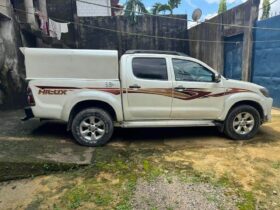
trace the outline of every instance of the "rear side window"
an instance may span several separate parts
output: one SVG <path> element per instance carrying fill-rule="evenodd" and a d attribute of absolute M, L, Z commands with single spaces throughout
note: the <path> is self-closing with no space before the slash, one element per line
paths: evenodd
<path fill-rule="evenodd" d="M 133 74 L 138 78 L 152 80 L 168 80 L 167 68 L 166 59 L 164 58 L 134 58 L 132 62 Z"/>

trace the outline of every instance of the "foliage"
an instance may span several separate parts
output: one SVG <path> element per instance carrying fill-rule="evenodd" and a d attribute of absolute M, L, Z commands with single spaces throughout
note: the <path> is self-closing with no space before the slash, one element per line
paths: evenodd
<path fill-rule="evenodd" d="M 155 15 L 156 15 L 157 13 L 158 15 L 161 10 L 162 4 L 160 3 L 156 3 L 152 6 L 151 13 Z"/>
<path fill-rule="evenodd" d="M 166 11 L 169 11 L 172 16 L 173 14 L 173 10 L 178 7 L 181 3 L 181 0 L 169 0 L 168 3 L 168 4 L 155 3 L 153 6 L 152 11 L 153 14 L 160 14 L 158 13 L 163 12 L 165 14 Z"/>
<path fill-rule="evenodd" d="M 136 23 L 137 21 L 137 15 L 139 15 L 139 13 L 148 13 L 147 9 L 146 9 L 144 4 L 143 4 L 142 0 L 128 0 L 125 4 L 125 17 L 126 15 L 129 19 L 131 23 Z"/>
<path fill-rule="evenodd" d="M 181 4 L 181 0 L 169 0 L 168 2 L 168 6 L 169 4 L 172 10 L 176 8 L 179 8 L 177 7 Z"/>
<path fill-rule="evenodd" d="M 256 206 L 256 200 L 252 192 L 249 192 L 241 190 L 239 191 L 239 195 L 242 199 L 243 198 L 242 202 L 239 202 L 238 205 L 237 205 L 240 210 L 253 210 L 257 208 L 255 208 Z"/>
<path fill-rule="evenodd" d="M 269 0 L 264 0 L 263 3 L 262 7 L 263 9 L 262 18 L 260 19 L 265 19 L 269 18 L 270 10 L 271 9 L 270 2 Z"/>
<path fill-rule="evenodd" d="M 163 12 L 165 15 L 166 11 L 170 12 L 171 16 L 173 13 L 173 12 L 169 4 L 164 4 L 160 7 L 159 12 Z"/>
<path fill-rule="evenodd" d="M 91 197 L 89 193 L 87 193 L 86 186 L 84 185 L 79 186 L 75 187 L 66 193 L 65 196 L 66 203 L 69 209 L 74 209 L 78 208 L 81 204 L 82 201 L 88 201 L 90 198 Z"/>
<path fill-rule="evenodd" d="M 219 14 L 223 13 L 223 12 L 227 11 L 227 5 L 226 0 L 220 0 L 219 8 L 218 13 Z"/>

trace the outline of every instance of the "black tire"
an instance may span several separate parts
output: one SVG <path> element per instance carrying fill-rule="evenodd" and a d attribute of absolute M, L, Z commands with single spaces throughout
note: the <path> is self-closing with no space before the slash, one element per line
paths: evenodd
<path fill-rule="evenodd" d="M 261 120 L 259 112 L 253 107 L 248 105 L 241 105 L 232 109 L 228 115 L 224 123 L 224 131 L 225 135 L 226 135 L 232 139 L 237 140 L 248 140 L 254 137 L 256 134 L 261 124 Z M 249 133 L 245 134 L 241 134 L 237 132 L 234 128 L 234 121 L 238 114 L 240 114 L 241 113 L 248 113 L 252 115 L 254 119 L 254 125 L 252 129 Z"/>
<path fill-rule="evenodd" d="M 76 141 L 80 144 L 84 146 L 96 147 L 105 145 L 110 139 L 113 133 L 114 128 L 113 123 L 113 121 L 110 115 L 105 111 L 101 109 L 97 108 L 90 108 L 83 110 L 76 115 L 73 120 L 71 128 L 72 133 Z M 90 140 L 86 138 L 91 138 L 92 132 L 89 132 L 89 136 L 88 137 L 84 137 L 81 132 L 80 126 L 82 122 L 86 120 L 91 117 L 94 117 L 99 120 L 103 122 L 102 126 L 104 131 L 103 136 L 99 137 L 101 138 L 97 140 Z M 85 127 L 88 129 L 92 129 Z"/>

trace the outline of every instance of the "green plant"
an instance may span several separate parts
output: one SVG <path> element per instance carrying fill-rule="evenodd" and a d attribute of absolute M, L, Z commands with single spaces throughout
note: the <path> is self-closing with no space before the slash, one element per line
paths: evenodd
<path fill-rule="evenodd" d="M 129 204 L 121 204 L 123 205 L 118 205 L 116 208 L 116 210 L 130 210 L 131 208 Z"/>
<path fill-rule="evenodd" d="M 94 197 L 94 203 L 99 206 L 107 206 L 109 205 L 111 200 L 112 200 L 112 196 L 109 194 L 102 194 L 104 195 L 99 194 L 95 194 Z"/>
<path fill-rule="evenodd" d="M 219 14 L 223 13 L 223 12 L 227 11 L 227 5 L 226 0 L 220 0 L 219 8 L 218 13 Z"/>
<path fill-rule="evenodd" d="M 146 9 L 144 4 L 143 4 L 142 0 L 128 0 L 125 4 L 125 17 L 126 15 L 129 19 L 131 23 L 136 23 L 137 21 L 137 15 L 139 15 L 139 13 L 148 13 L 147 9 Z"/>
<path fill-rule="evenodd" d="M 155 15 L 160 13 L 162 5 L 161 3 L 156 3 L 152 6 L 151 13 Z"/>
<path fill-rule="evenodd" d="M 160 14 L 158 13 L 163 12 L 165 14 L 166 11 L 169 11 L 172 16 L 173 14 L 173 10 L 178 7 L 181 3 L 181 0 L 169 0 L 167 4 L 156 3 L 153 5 L 152 12 L 154 14 Z"/>
<path fill-rule="evenodd" d="M 149 164 L 148 160 L 144 160 L 143 163 L 143 168 L 145 172 L 148 172 L 150 169 L 150 162 Z"/>
<path fill-rule="evenodd" d="M 262 18 L 260 19 L 265 19 L 269 18 L 270 10 L 271 9 L 270 2 L 269 0 L 264 0 L 263 3 L 262 7 L 263 9 Z"/>
<path fill-rule="evenodd" d="M 79 186 L 75 187 L 66 193 L 64 197 L 67 204 L 68 208 L 73 209 L 75 209 L 79 207 L 83 201 L 88 201 L 90 198 L 90 194 L 87 193 L 86 186 L 84 185 Z"/>
<path fill-rule="evenodd" d="M 62 210 L 55 204 L 53 204 L 53 210 Z"/>
<path fill-rule="evenodd" d="M 243 200 L 237 204 L 238 208 L 241 210 L 254 210 L 255 208 L 255 203 L 256 201 L 252 192 L 240 191 L 239 194 L 240 196 Z"/>
<path fill-rule="evenodd" d="M 173 14 L 173 11 L 176 7 L 177 9 L 180 4 L 181 4 L 181 0 L 169 0 L 168 3 L 169 7 L 170 5 L 171 10 L 171 14 Z"/>
<path fill-rule="evenodd" d="M 277 161 L 273 163 L 272 166 L 274 169 L 280 169 L 280 161 Z"/>

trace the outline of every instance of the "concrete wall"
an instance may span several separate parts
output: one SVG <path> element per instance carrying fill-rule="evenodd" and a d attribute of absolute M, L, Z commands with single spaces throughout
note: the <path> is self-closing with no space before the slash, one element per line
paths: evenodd
<path fill-rule="evenodd" d="M 23 64 L 23 57 L 19 51 L 19 46 L 21 46 L 21 39 L 20 34 L 19 27 L 14 20 L 14 15 L 12 9 L 6 8 L 5 14 L 9 15 L 10 19 L 6 18 L 0 18 L 0 108 L 13 108 L 22 107 L 26 101 L 24 100 L 26 87 L 25 86 L 25 76 Z M 10 6 L 9 1 L 5 1 L 7 5 Z"/>
<path fill-rule="evenodd" d="M 126 50 L 133 49 L 170 50 L 188 53 L 188 42 L 156 38 L 144 37 L 140 35 L 136 36 L 131 34 L 144 34 L 156 36 L 160 36 L 186 39 L 188 38 L 187 31 L 187 21 L 174 20 L 157 17 L 143 16 L 138 17 L 138 22 L 133 26 L 125 16 L 117 16 L 115 17 L 107 17 L 85 18 L 80 18 L 76 21 L 80 24 L 77 28 L 78 48 L 93 49 L 117 49 L 120 55 L 124 53 Z M 123 32 L 122 33 L 107 31 L 95 28 L 85 27 L 81 25 L 87 25 L 110 29 Z M 176 16 L 177 18 L 187 19 L 186 15 Z"/>
<path fill-rule="evenodd" d="M 139 16 L 137 24 L 132 25 L 125 16 L 104 17 L 77 17 L 76 3 L 72 0 L 59 1 L 55 0 L 47 0 L 47 9 L 49 17 L 76 23 L 78 24 L 69 24 L 69 34 L 62 34 L 62 42 L 70 48 L 91 49 L 118 49 L 120 54 L 121 54 L 130 49 L 145 49 L 168 50 L 173 50 L 188 53 L 188 42 L 181 41 L 167 40 L 152 38 L 144 38 L 140 36 L 131 36 L 124 33 L 117 33 L 86 26 L 85 25 L 93 26 L 131 33 L 149 34 L 156 36 L 164 36 L 178 38 L 188 38 L 187 31 L 187 21 L 176 20 L 147 16 Z M 177 18 L 187 19 L 187 15 L 176 15 Z"/>
<path fill-rule="evenodd" d="M 2 6 L 9 6 L 9 1 L 5 0 L 0 0 L 0 5 L 2 5 L 0 8 L 0 19 L 5 18 L 10 18 L 10 11 L 6 8 Z"/>
<path fill-rule="evenodd" d="M 73 22 L 74 20 L 75 13 L 76 9 L 75 10 L 76 6 L 75 1 L 71 0 L 65 0 L 61 1 L 53 0 L 48 0 L 47 3 L 47 9 L 48 17 L 51 18 L 61 20 L 65 20 L 65 22 Z M 68 24 L 69 29 L 69 33 L 62 34 L 62 43 L 70 48 L 77 48 L 76 41 L 75 33 L 75 28 L 73 24 Z M 62 22 L 64 21 L 60 21 L 58 22 Z"/>
<path fill-rule="evenodd" d="M 194 42 L 190 42 L 190 55 L 201 60 L 205 62 L 212 67 L 223 73 L 224 65 L 224 44 L 222 43 L 226 37 L 229 37 L 240 34 L 243 34 L 243 55 L 242 70 L 243 68 L 242 77 L 243 80 L 249 80 L 250 78 L 251 67 L 252 49 L 252 40 L 253 36 L 251 26 L 254 24 L 258 17 L 258 12 L 259 0 L 249 0 L 243 4 L 217 16 L 207 21 L 207 22 L 212 23 L 223 24 L 242 25 L 247 26 L 250 28 L 245 28 L 230 26 L 217 25 L 205 23 L 200 24 L 190 29 L 189 30 L 189 38 L 197 40 L 204 40 L 219 41 L 216 43 L 209 43 L 196 41 Z"/>
<path fill-rule="evenodd" d="M 256 29 L 254 35 L 254 39 L 258 41 L 267 40 L 272 41 L 270 42 L 256 42 L 254 45 L 253 58 L 252 67 L 253 71 L 252 80 L 253 82 L 261 85 L 269 89 L 270 93 L 274 100 L 274 106 L 278 107 L 280 108 L 280 59 L 279 61 L 280 55 L 280 42 L 278 41 L 272 42 L 274 40 L 280 40 L 280 31 L 270 30 Z M 256 27 L 267 28 L 280 28 L 280 16 L 276 16 L 265 20 L 259 21 L 256 23 Z"/>

